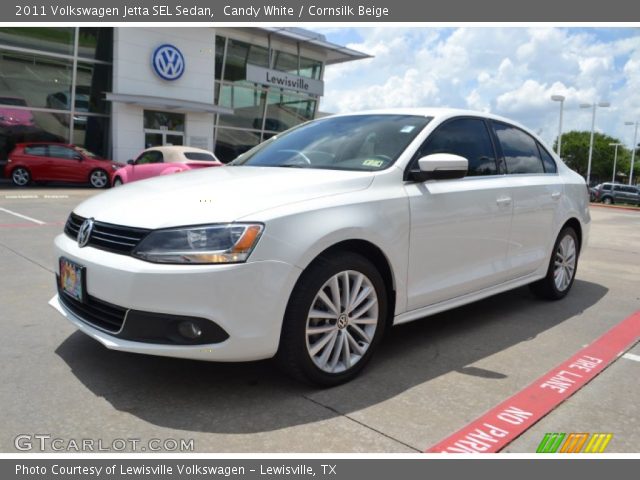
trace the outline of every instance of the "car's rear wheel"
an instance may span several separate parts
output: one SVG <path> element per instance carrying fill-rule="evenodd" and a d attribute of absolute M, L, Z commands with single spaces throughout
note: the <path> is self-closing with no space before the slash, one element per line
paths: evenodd
<path fill-rule="evenodd" d="M 12 181 L 15 185 L 20 187 L 25 186 L 30 182 L 31 178 L 29 171 L 25 168 L 21 167 L 18 167 L 13 170 L 11 175 Z"/>
<path fill-rule="evenodd" d="M 121 186 L 123 183 L 120 177 L 116 177 L 113 182 L 113 185 L 114 187 Z"/>
<path fill-rule="evenodd" d="M 542 298 L 553 300 L 557 300 L 562 298 L 567 295 L 573 284 L 577 268 L 579 253 L 579 244 L 575 230 L 571 227 L 565 227 L 560 233 L 555 243 L 546 277 L 530 285 L 532 292 Z"/>
<path fill-rule="evenodd" d="M 602 203 L 607 204 L 605 205 L 610 205 L 614 203 L 612 198 L 610 197 L 605 197 L 602 199 Z"/>
<path fill-rule="evenodd" d="M 350 380 L 358 374 L 370 359 L 384 332 L 387 313 L 387 294 L 384 282 L 376 267 L 367 259 L 357 254 L 341 252 L 317 260 L 303 273 L 292 294 L 285 315 L 279 352 L 277 358 L 283 369 L 297 379 L 324 386 L 336 385 Z"/>
<path fill-rule="evenodd" d="M 92 187 L 97 188 L 104 188 L 108 186 L 109 180 L 108 176 L 106 171 L 99 169 L 95 169 L 97 170 L 92 171 L 89 178 L 90 183 Z"/>

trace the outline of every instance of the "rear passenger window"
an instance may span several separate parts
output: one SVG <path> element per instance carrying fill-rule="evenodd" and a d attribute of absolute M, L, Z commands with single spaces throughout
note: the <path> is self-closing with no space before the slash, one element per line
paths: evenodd
<path fill-rule="evenodd" d="M 538 143 L 538 147 L 539 151 L 543 164 L 545 173 L 557 173 L 557 167 L 555 162 L 552 157 L 543 146 Z"/>
<path fill-rule="evenodd" d="M 78 153 L 69 148 L 63 146 L 55 145 L 49 145 L 49 154 L 48 156 L 57 158 L 70 159 L 74 159 L 78 157 Z"/>
<path fill-rule="evenodd" d="M 38 145 L 34 146 L 29 146 L 25 147 L 24 151 L 26 155 L 39 156 L 47 156 L 46 147 L 47 146 L 41 145 Z"/>
<path fill-rule="evenodd" d="M 187 159 L 191 160 L 206 161 L 214 161 L 216 160 L 214 156 L 210 154 L 206 153 L 198 152 L 184 152 L 184 155 Z"/>
<path fill-rule="evenodd" d="M 515 127 L 500 123 L 494 121 L 494 129 L 502 147 L 508 174 L 525 174 L 544 173 L 543 163 L 539 155 L 537 144 L 533 138 L 521 130 Z"/>
<path fill-rule="evenodd" d="M 418 158 L 435 153 L 449 153 L 462 156 L 467 159 L 469 163 L 468 176 L 495 175 L 497 171 L 495 152 L 485 123 L 482 119 L 472 118 L 462 118 L 452 120 L 437 128 L 435 132 L 430 135 L 419 151 Z"/>

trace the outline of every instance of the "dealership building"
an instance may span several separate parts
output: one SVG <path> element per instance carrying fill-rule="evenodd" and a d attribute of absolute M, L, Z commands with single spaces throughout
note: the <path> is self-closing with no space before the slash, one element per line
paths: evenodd
<path fill-rule="evenodd" d="M 325 66 L 365 58 L 366 54 L 330 42 L 321 34 L 297 28 L 225 28 L 123 27 L 111 28 L 89 27 L 0 27 L 0 162 L 4 162 L 15 143 L 41 141 L 71 143 L 82 146 L 102 156 L 123 162 L 135 156 L 144 148 L 163 144 L 186 145 L 213 150 L 221 160 L 228 161 L 272 135 L 315 117 L 324 88 L 323 79 Z"/>

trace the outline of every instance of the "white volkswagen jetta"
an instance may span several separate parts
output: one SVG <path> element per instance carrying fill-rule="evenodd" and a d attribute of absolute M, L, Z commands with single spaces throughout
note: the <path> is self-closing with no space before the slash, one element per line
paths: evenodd
<path fill-rule="evenodd" d="M 202 170 L 139 182 L 103 193 L 83 202 L 71 213 L 63 233 L 55 239 L 59 293 L 50 302 L 79 329 L 114 350 L 215 361 L 246 361 L 274 357 L 294 376 L 322 385 L 333 385 L 353 378 L 370 359 L 386 328 L 420 318 L 526 284 L 538 295 L 552 300 L 564 297 L 572 286 L 580 251 L 585 246 L 590 221 L 586 184 L 526 128 L 494 115 L 445 109 L 399 109 L 336 116 L 309 122 L 262 143 L 224 168 Z"/>

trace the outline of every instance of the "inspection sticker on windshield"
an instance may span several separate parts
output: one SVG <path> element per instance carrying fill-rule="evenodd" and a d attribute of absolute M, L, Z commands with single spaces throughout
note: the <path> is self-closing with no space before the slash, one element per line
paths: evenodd
<path fill-rule="evenodd" d="M 404 126 L 400 131 L 400 133 L 408 133 L 412 132 L 415 128 L 415 126 L 411 125 L 406 125 L 408 126 Z"/>
<path fill-rule="evenodd" d="M 364 166 L 374 167 L 378 167 L 382 166 L 384 162 L 383 160 L 373 159 L 366 159 L 368 160 L 364 160 L 362 164 Z"/>

